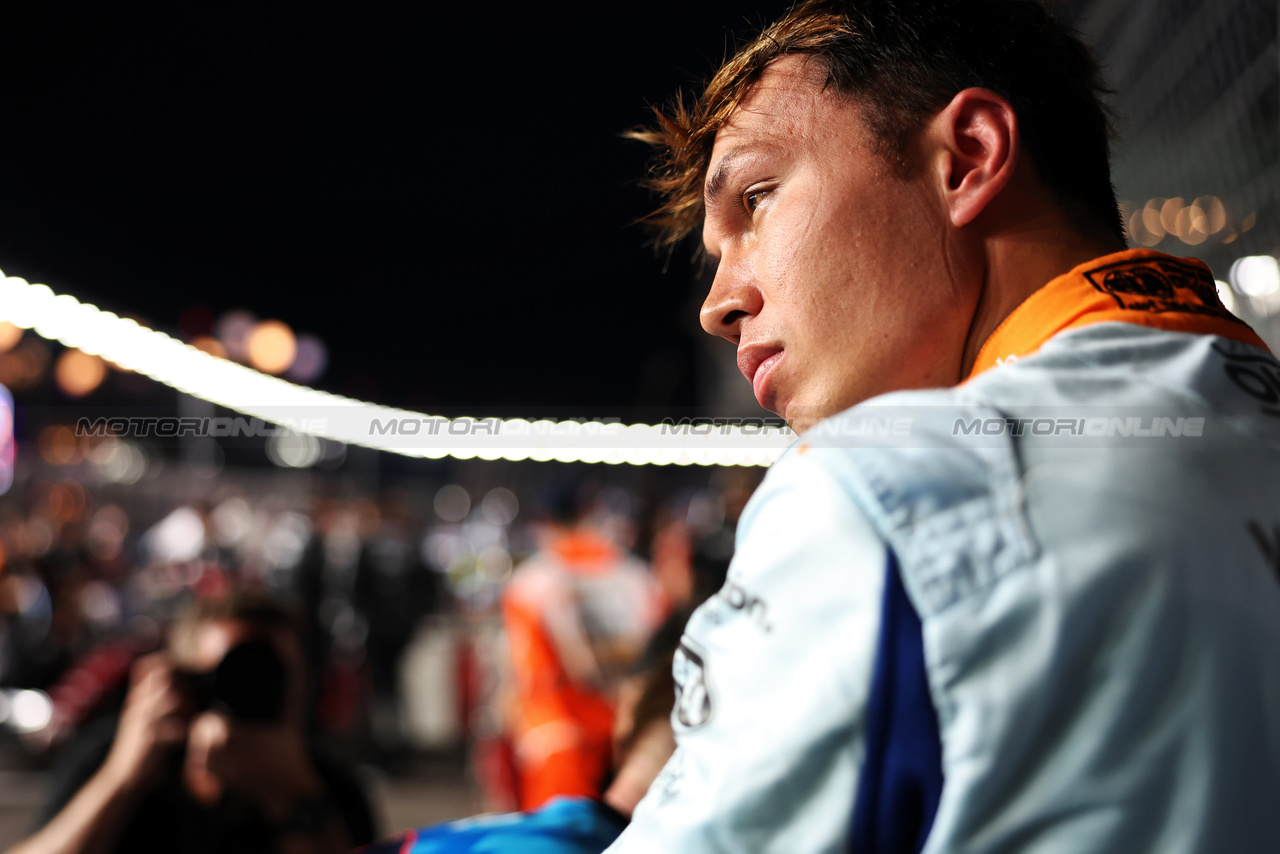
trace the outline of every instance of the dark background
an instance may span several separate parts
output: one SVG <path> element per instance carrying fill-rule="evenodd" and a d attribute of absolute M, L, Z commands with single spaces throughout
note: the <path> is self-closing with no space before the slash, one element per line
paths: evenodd
<path fill-rule="evenodd" d="M 605 11 L 602 4 L 234 3 L 199 1 L 158 4 L 5 3 L 0 15 L 0 269 L 180 335 L 183 312 L 199 304 L 216 315 L 240 307 L 320 336 L 330 349 L 330 367 L 317 386 L 391 405 L 511 415 L 628 416 L 643 408 L 696 405 L 706 390 L 705 350 L 696 321 L 697 287 L 687 251 L 666 260 L 645 247 L 645 230 L 632 224 L 651 204 L 637 183 L 649 153 L 619 133 L 648 120 L 648 106 L 709 75 L 737 34 L 779 14 L 787 4 L 649 2 Z M 111 400 L 111 383 L 85 402 Z"/>
<path fill-rule="evenodd" d="M 216 316 L 240 307 L 322 337 L 330 351 L 329 369 L 317 386 L 363 399 L 442 414 L 655 419 L 694 407 L 759 415 L 724 343 L 707 340 L 695 318 L 703 289 L 684 249 L 665 259 L 645 247 L 646 232 L 634 223 L 652 204 L 638 184 L 649 152 L 620 133 L 649 120 L 648 106 L 709 75 L 735 40 L 782 13 L 787 3 L 659 0 L 642 4 L 219 2 L 84 4 L 21 1 L 0 3 L 0 269 L 180 335 L 184 311 L 202 305 Z M 1280 238 L 1274 1 L 1268 0 L 1072 0 L 1055 6 L 1097 45 L 1122 131 L 1113 174 L 1120 198 L 1140 207 L 1148 197 L 1220 195 L 1235 220 L 1256 212 L 1257 228 L 1230 245 L 1184 246 L 1169 238 L 1155 248 L 1205 257 L 1222 279 L 1238 256 L 1275 252 Z M 83 404 L 134 404 L 144 384 L 114 376 Z M 1280 334 L 1280 310 L 1239 301 L 1238 311 L 1266 336 Z M 173 394 L 157 387 L 145 402 L 163 405 Z"/>

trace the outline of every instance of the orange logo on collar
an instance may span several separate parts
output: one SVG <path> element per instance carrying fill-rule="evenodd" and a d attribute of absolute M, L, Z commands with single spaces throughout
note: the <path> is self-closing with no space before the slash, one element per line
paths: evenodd
<path fill-rule="evenodd" d="M 1004 319 L 980 349 L 969 377 L 1036 352 L 1047 341 L 1059 332 L 1101 322 L 1122 322 L 1172 331 L 1215 335 L 1266 349 L 1266 345 L 1249 327 L 1225 309 L 1218 299 L 1215 283 L 1207 266 L 1197 260 L 1177 258 L 1145 248 L 1112 254 L 1081 265 L 1056 278 L 1030 295 Z"/>
<path fill-rule="evenodd" d="M 1171 257 L 1124 260 L 1086 271 L 1083 275 L 1098 291 L 1112 297 L 1120 309 L 1155 313 L 1176 312 L 1207 315 L 1229 320 L 1237 320 L 1219 303 L 1214 280 L 1205 266 Z"/>

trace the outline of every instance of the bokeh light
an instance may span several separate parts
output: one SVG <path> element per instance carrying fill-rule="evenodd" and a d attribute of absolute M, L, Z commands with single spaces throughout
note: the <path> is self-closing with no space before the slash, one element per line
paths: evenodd
<path fill-rule="evenodd" d="M 1256 213 L 1242 219 L 1238 231 L 1230 225 L 1230 217 L 1223 201 L 1218 196 L 1204 195 L 1196 198 L 1188 205 L 1182 197 L 1155 197 L 1140 205 L 1124 199 L 1118 204 L 1127 235 L 1136 244 L 1149 247 L 1155 246 L 1167 237 L 1173 237 L 1190 246 L 1198 246 L 1213 238 L 1224 244 L 1229 244 L 1256 223 Z"/>
<path fill-rule="evenodd" d="M 11 323 L 4 321 L 0 321 L 0 353 L 8 352 L 15 347 L 22 338 L 25 330 Z"/>
<path fill-rule="evenodd" d="M 99 357 L 74 349 L 68 349 L 61 354 L 56 362 L 54 374 L 56 383 L 62 392 L 72 397 L 82 397 L 96 390 L 107 377 L 107 364 Z"/>
<path fill-rule="evenodd" d="M 1280 264 L 1274 256 L 1249 256 L 1237 260 L 1230 269 L 1229 278 L 1233 286 L 1239 293 L 1253 297 L 1270 295 L 1280 291 Z"/>
<path fill-rule="evenodd" d="M 217 325 L 217 336 L 224 346 L 229 357 L 237 361 L 246 361 L 247 353 L 249 337 L 256 324 L 256 317 L 249 312 L 242 310 L 234 310 L 223 315 Z"/>
<path fill-rule="evenodd" d="M 1142 211 L 1142 223 L 1148 238 L 1143 245 L 1153 245 L 1164 238 L 1166 231 L 1162 223 L 1161 213 L 1162 207 L 1166 200 L 1159 198 L 1148 200 Z"/>
<path fill-rule="evenodd" d="M 1203 228 L 1206 218 L 1201 211 L 1193 206 L 1183 207 L 1178 213 L 1175 222 L 1175 232 L 1178 238 L 1189 245 L 1198 245 L 1206 239 L 1207 235 Z"/>
<path fill-rule="evenodd" d="M 470 497 L 466 490 L 459 485 L 451 484 L 443 487 L 436 493 L 433 504 L 436 514 L 443 520 L 447 522 L 458 522 L 465 518 L 470 511 Z"/>
<path fill-rule="evenodd" d="M 1164 233 L 1177 235 L 1177 217 L 1183 208 L 1184 202 L 1181 197 L 1174 197 L 1165 200 L 1159 209 L 1159 221 Z"/>
<path fill-rule="evenodd" d="M 12 696 L 9 703 L 9 718 L 11 726 L 20 733 L 30 734 L 44 729 L 52 719 L 53 707 L 49 696 L 42 691 L 34 690 L 21 690 Z"/>
<path fill-rule="evenodd" d="M 88 454 L 88 458 L 98 475 L 106 482 L 130 485 L 138 482 L 146 472 L 148 463 L 145 454 L 133 443 L 108 437 L 98 443 Z"/>
<path fill-rule="evenodd" d="M 129 519 L 124 510 L 116 504 L 108 504 L 94 513 L 87 532 L 86 543 L 88 551 L 94 559 L 106 562 L 113 561 L 121 555 L 126 536 L 129 530 Z"/>
<path fill-rule="evenodd" d="M 342 406 L 357 416 L 313 428 L 325 462 L 341 463 L 347 443 L 420 458 L 497 459 L 646 465 L 715 465 L 740 459 L 764 466 L 779 458 L 794 437 L 788 430 L 762 435 L 735 428 L 728 433 L 688 434 L 667 438 L 665 426 L 631 424 L 604 443 L 574 420 L 565 422 L 509 420 L 496 427 L 528 427 L 527 439 L 512 447 L 492 446 L 490 436 L 513 434 L 506 428 L 483 434 L 474 442 L 470 431 L 447 429 L 450 442 L 408 447 L 401 441 L 387 441 L 371 434 L 364 413 L 383 419 L 422 421 L 422 414 L 372 405 L 294 384 L 236 363 L 238 351 L 247 356 L 247 339 L 256 322 L 249 312 L 236 311 L 224 316 L 218 327 L 229 358 L 223 361 L 128 317 L 122 317 L 16 277 L 0 277 L 0 318 L 89 356 L 96 357 L 124 371 L 136 372 L 192 396 L 273 423 L 282 408 Z M 49 348 L 39 338 L 25 337 L 0 362 L 0 384 L 22 390 L 39 382 L 50 361 Z M 119 466 L 117 473 L 126 477 L 141 477 L 148 464 L 138 448 L 119 453 L 128 464 Z M 739 455 L 743 441 L 752 452 Z"/>
<path fill-rule="evenodd" d="M 38 338 L 30 337 L 22 340 L 0 360 L 0 383 L 14 390 L 23 390 L 37 385 L 43 378 L 50 362 L 50 355 L 48 346 Z"/>
<path fill-rule="evenodd" d="M 247 345 L 247 358 L 250 365 L 265 373 L 276 375 L 283 373 L 293 364 L 297 350 L 297 342 L 291 327 L 279 320 L 266 320 L 255 325 L 248 336 Z"/>
<path fill-rule="evenodd" d="M 38 446 L 41 457 L 47 464 L 60 466 L 78 463 L 82 458 L 80 448 L 72 429 L 65 425 L 53 425 L 43 429 L 38 438 Z"/>
<path fill-rule="evenodd" d="M 305 384 L 310 384 L 322 376 L 328 364 L 328 352 L 323 342 L 316 335 L 304 334 L 298 337 L 296 354 L 292 364 L 284 374 L 291 380 Z"/>
<path fill-rule="evenodd" d="M 514 492 L 504 487 L 498 487 L 488 491 L 481 502 L 480 510 L 485 519 L 494 525 L 503 526 L 510 524 L 517 516 L 519 508 L 519 502 Z"/>
<path fill-rule="evenodd" d="M 321 439 L 305 434 L 282 431 L 268 438 L 266 445 L 267 456 L 277 466 L 288 468 L 309 468 L 319 462 L 324 457 L 324 447 Z"/>
<path fill-rule="evenodd" d="M 1204 231 L 1208 234 L 1212 235 L 1220 233 L 1226 226 L 1226 211 L 1223 202 L 1217 196 L 1209 196 L 1196 199 L 1194 206 L 1205 213 Z"/>
<path fill-rule="evenodd" d="M 197 336 L 190 343 L 196 349 L 222 359 L 228 358 L 228 351 L 222 342 L 217 339 L 210 336 Z"/>
<path fill-rule="evenodd" d="M 50 486 L 47 495 L 47 506 L 51 517 L 66 522 L 72 522 L 81 518 L 89 505 L 89 497 L 84 487 L 72 480 Z"/>

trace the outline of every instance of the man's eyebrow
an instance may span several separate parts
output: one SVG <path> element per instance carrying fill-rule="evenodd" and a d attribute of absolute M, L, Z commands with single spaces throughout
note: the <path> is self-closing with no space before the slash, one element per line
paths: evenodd
<path fill-rule="evenodd" d="M 705 208 L 710 209 L 717 205 L 727 186 L 729 174 L 737 161 L 742 159 L 763 147 L 758 143 L 748 143 L 728 151 L 722 156 L 717 163 L 714 171 L 709 174 L 704 186 L 704 202 Z"/>

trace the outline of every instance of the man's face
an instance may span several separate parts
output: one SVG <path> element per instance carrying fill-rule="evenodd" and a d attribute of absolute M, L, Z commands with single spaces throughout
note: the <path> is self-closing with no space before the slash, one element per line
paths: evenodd
<path fill-rule="evenodd" d="M 959 381 L 963 347 L 978 293 L 957 283 L 949 258 L 945 210 L 926 163 L 912 179 L 898 179 L 872 148 L 856 102 L 823 86 L 821 64 L 790 55 L 771 64 L 715 139 L 707 175 L 704 244 L 720 264 L 701 314 L 703 328 L 738 345 L 738 362 L 762 406 L 784 417 L 797 431 L 872 396 L 899 389 L 947 385 Z"/>

